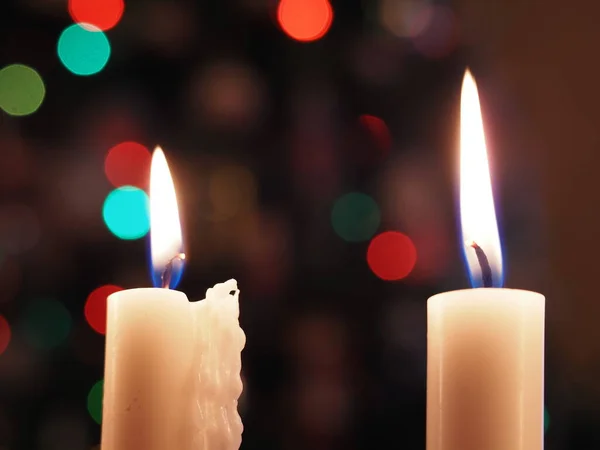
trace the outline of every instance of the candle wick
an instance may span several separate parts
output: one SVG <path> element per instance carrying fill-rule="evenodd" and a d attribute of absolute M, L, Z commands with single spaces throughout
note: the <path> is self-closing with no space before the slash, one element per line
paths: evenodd
<path fill-rule="evenodd" d="M 481 273 L 483 285 L 484 288 L 489 288 L 493 287 L 492 281 L 493 281 L 491 268 L 487 256 L 483 250 L 476 242 L 472 241 L 469 245 L 474 249 L 481 269 Z"/>
<path fill-rule="evenodd" d="M 185 253 L 180 253 L 175 255 L 172 259 L 168 261 L 163 272 L 161 276 L 161 280 L 162 288 L 169 289 L 171 283 L 173 272 L 173 267 L 175 262 L 181 262 L 185 260 Z"/>

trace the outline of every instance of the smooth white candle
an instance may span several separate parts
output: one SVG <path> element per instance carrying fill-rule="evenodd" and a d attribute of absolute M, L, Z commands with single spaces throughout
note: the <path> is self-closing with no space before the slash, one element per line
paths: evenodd
<path fill-rule="evenodd" d="M 427 450 L 543 450 L 544 331 L 545 301 L 541 294 L 521 290 L 501 289 L 503 282 L 501 247 L 496 219 L 484 132 L 476 84 L 468 70 L 464 78 L 461 98 L 460 201 L 463 246 L 472 283 L 483 288 L 446 292 L 428 299 Z"/>
<path fill-rule="evenodd" d="M 522 290 L 481 288 L 442 293 L 428 299 L 427 450 L 542 450 L 543 443 L 544 318 L 545 299 L 541 294 Z"/>

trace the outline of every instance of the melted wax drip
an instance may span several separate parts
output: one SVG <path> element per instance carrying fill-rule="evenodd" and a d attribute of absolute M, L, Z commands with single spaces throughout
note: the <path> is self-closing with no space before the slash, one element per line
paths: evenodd
<path fill-rule="evenodd" d="M 241 445 L 243 425 L 237 409 L 238 401 L 243 389 L 241 377 L 241 352 L 244 347 L 246 338 L 244 332 L 239 326 L 239 310 L 237 282 L 233 279 L 207 290 L 206 298 L 197 306 L 202 309 L 195 314 L 195 367 L 199 367 L 199 372 L 194 382 L 195 398 L 193 450 L 237 450 Z"/>

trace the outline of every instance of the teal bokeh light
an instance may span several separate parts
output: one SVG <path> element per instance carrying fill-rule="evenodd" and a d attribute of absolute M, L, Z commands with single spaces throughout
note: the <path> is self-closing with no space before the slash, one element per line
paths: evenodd
<path fill-rule="evenodd" d="M 357 242 L 369 240 L 376 232 L 380 224 L 380 211 L 376 202 L 369 196 L 363 193 L 353 192 L 340 197 L 334 204 L 331 215 L 331 221 L 335 232 L 343 239 L 350 242 Z"/>
<path fill-rule="evenodd" d="M 144 237 L 148 232 L 150 227 L 149 212 L 149 199 L 147 195 L 143 190 L 129 186 L 125 186 L 113 190 L 105 200 L 103 208 L 103 218 L 106 225 L 111 232 L 119 238 L 126 240 L 132 240 Z"/>
<path fill-rule="evenodd" d="M 65 341 L 68 336 L 71 329 L 72 321 L 70 313 L 62 303 L 58 301 L 50 299 L 41 299 L 30 302 L 25 309 L 22 326 L 26 338 L 31 345 L 39 349 L 50 349 L 58 346 Z"/>
<path fill-rule="evenodd" d="M 98 29 L 90 25 L 73 24 L 65 29 L 60 36 L 57 49 L 59 58 L 68 70 L 77 75 L 84 76 L 96 74 L 104 68 L 108 61 L 111 52 L 111 48 L 108 39 L 104 33 Z"/>

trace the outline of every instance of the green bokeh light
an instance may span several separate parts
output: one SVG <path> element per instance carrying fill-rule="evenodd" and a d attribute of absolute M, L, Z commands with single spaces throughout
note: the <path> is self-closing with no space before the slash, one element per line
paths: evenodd
<path fill-rule="evenodd" d="M 87 401 L 87 408 L 90 415 L 96 423 L 101 424 L 102 420 L 102 411 L 103 389 L 103 385 L 104 381 L 100 380 L 94 384 L 88 394 Z"/>
<path fill-rule="evenodd" d="M 331 215 L 331 219 L 334 230 L 341 238 L 347 241 L 354 242 L 366 241 L 374 235 L 380 224 L 380 211 L 375 201 L 369 195 L 353 192 L 355 193 L 349 193 L 339 198 L 334 204 Z"/>
<path fill-rule="evenodd" d="M 82 26 L 78 24 L 73 24 L 65 29 L 60 36 L 57 49 L 59 58 L 68 70 L 77 75 L 85 76 L 95 74 L 102 70 L 107 63 L 110 56 L 111 50 L 110 44 L 105 34 L 98 29 L 94 29 L 89 25 Z"/>
<path fill-rule="evenodd" d="M 544 409 L 544 433 L 546 433 L 549 427 L 550 423 L 550 416 L 547 409 L 545 407 Z"/>
<path fill-rule="evenodd" d="M 15 116 L 24 116 L 34 113 L 41 105 L 45 96 L 45 85 L 40 75 L 31 67 L 19 64 L 14 64 L 4 67 L 0 72 L 0 108 L 4 110 L 7 114 Z"/>
<path fill-rule="evenodd" d="M 149 212 L 149 199 L 147 195 L 143 190 L 129 186 L 125 186 L 113 190 L 105 200 L 103 208 L 103 218 L 109 230 L 116 236 L 122 239 L 129 240 L 138 239 L 144 236 L 148 233 L 150 227 Z"/>
<path fill-rule="evenodd" d="M 27 305 L 24 315 L 23 329 L 26 338 L 32 346 L 41 349 L 49 349 L 58 346 L 67 338 L 71 328 L 72 322 L 70 313 L 62 303 L 55 300 L 45 299 L 40 300 L 34 300 Z"/>

